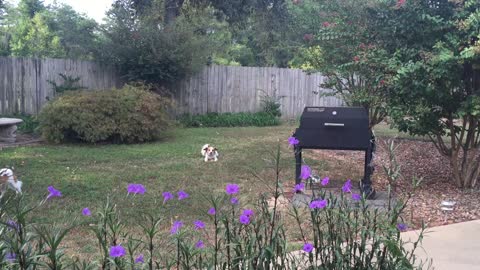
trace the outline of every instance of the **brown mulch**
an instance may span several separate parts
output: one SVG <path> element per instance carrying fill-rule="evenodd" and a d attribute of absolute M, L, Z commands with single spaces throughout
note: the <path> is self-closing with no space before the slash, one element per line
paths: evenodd
<path fill-rule="evenodd" d="M 431 142 L 415 140 L 397 139 L 394 144 L 398 147 L 395 152 L 397 161 L 401 166 L 401 172 L 402 176 L 394 190 L 396 195 L 402 197 L 412 190 L 412 180 L 414 176 L 423 178 L 423 182 L 405 210 L 404 217 L 410 228 L 419 228 L 423 220 L 429 227 L 480 219 L 480 189 L 463 190 L 456 187 L 453 180 L 449 160 L 440 154 Z M 344 182 L 348 177 L 357 182 L 363 175 L 364 152 L 350 151 L 309 150 L 310 152 L 303 156 L 326 162 L 326 168 L 321 171 L 321 175 L 328 175 L 334 182 Z M 386 139 L 381 138 L 377 140 L 377 149 L 374 160 L 376 170 L 372 179 L 376 191 L 385 191 L 388 183 L 383 167 L 389 163 Z M 457 202 L 453 210 L 447 213 L 442 211 L 440 204 L 444 200 Z"/>

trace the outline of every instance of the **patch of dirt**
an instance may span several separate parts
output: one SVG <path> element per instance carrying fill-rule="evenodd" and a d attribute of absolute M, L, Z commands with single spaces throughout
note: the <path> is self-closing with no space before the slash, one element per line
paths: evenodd
<path fill-rule="evenodd" d="M 423 182 L 406 208 L 403 217 L 411 229 L 420 227 L 423 220 L 429 227 L 480 219 L 480 189 L 463 190 L 456 187 L 453 180 L 449 160 L 440 154 L 431 142 L 415 140 L 399 139 L 395 141 L 397 162 L 401 165 L 401 177 L 394 188 L 395 196 L 404 197 L 412 190 L 412 177 L 423 178 Z M 326 166 L 319 171 L 320 177 L 329 176 L 331 180 L 331 184 L 338 188 L 347 179 L 354 181 L 359 181 L 363 175 L 364 157 L 364 152 L 323 150 L 310 150 L 304 157 L 326 162 Z M 376 191 L 386 191 L 388 182 L 383 167 L 388 165 L 389 159 L 386 139 L 377 138 L 377 148 L 374 158 L 375 170 L 372 180 Z M 441 210 L 441 204 L 443 200 L 456 202 L 453 211 L 445 212 Z"/>

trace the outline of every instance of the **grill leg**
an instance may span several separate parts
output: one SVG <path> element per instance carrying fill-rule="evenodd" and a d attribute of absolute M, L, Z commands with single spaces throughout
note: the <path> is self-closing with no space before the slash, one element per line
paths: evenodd
<path fill-rule="evenodd" d="M 361 182 L 360 189 L 361 187 L 361 191 L 367 198 L 368 199 L 374 199 L 375 195 L 375 191 L 372 186 L 371 175 L 373 174 L 374 168 L 372 162 L 373 156 L 373 152 L 375 148 L 375 138 L 373 134 L 372 135 L 369 147 L 365 153 L 365 158 L 364 177 Z"/>
<path fill-rule="evenodd" d="M 295 169 L 295 174 L 296 184 L 299 184 L 301 181 L 300 177 L 302 160 L 302 152 L 301 148 L 294 147 L 295 154 L 295 158 L 296 162 Z"/>

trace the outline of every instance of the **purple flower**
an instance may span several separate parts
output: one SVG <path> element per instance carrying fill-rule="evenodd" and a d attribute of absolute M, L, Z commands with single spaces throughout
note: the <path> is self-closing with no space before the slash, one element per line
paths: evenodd
<path fill-rule="evenodd" d="M 173 199 L 174 197 L 172 193 L 168 192 L 164 192 L 162 193 L 163 199 L 164 197 L 163 203 L 167 202 L 169 200 Z"/>
<path fill-rule="evenodd" d="M 310 167 L 306 165 L 302 165 L 301 167 L 301 171 L 300 178 L 304 180 L 308 179 L 311 175 L 311 171 Z"/>
<path fill-rule="evenodd" d="M 358 201 L 361 200 L 362 196 L 360 194 L 352 193 L 352 198 L 354 201 Z"/>
<path fill-rule="evenodd" d="M 110 251 L 109 253 L 110 257 L 115 257 L 113 258 L 119 257 L 123 257 L 126 253 L 125 249 L 120 245 L 116 245 L 118 246 L 112 246 L 110 247 Z"/>
<path fill-rule="evenodd" d="M 178 233 L 178 232 L 183 225 L 183 222 L 179 221 L 175 221 L 174 224 L 173 224 L 170 232 L 172 233 L 170 234 L 174 234 Z"/>
<path fill-rule="evenodd" d="M 250 217 L 254 215 L 254 211 L 251 209 L 244 209 L 242 213 L 242 215 L 247 215 L 245 216 Z"/>
<path fill-rule="evenodd" d="M 326 207 L 327 205 L 327 200 L 325 199 L 323 200 L 315 200 L 310 203 L 309 207 L 312 209 L 321 209 Z"/>
<path fill-rule="evenodd" d="M 305 186 L 305 184 L 304 183 L 300 183 L 300 184 L 295 185 L 295 188 L 294 186 L 293 192 L 296 193 L 304 190 Z"/>
<path fill-rule="evenodd" d="M 188 198 L 189 196 L 189 194 L 182 190 L 181 190 L 177 192 L 178 196 L 178 200 L 182 200 Z"/>
<path fill-rule="evenodd" d="M 237 184 L 227 184 L 226 188 L 226 192 L 227 194 L 232 195 L 238 193 L 240 188 L 239 187 Z"/>
<path fill-rule="evenodd" d="M 299 140 L 292 136 L 293 137 L 289 137 L 288 139 L 289 145 L 297 145 L 299 142 Z"/>
<path fill-rule="evenodd" d="M 13 263 L 16 259 L 16 254 L 12 252 L 9 252 L 5 254 L 5 260 L 6 260 L 11 263 Z"/>
<path fill-rule="evenodd" d="M 214 207 L 213 207 L 209 209 L 208 212 L 209 215 L 215 215 L 216 213 L 216 211 Z"/>
<path fill-rule="evenodd" d="M 305 243 L 303 247 L 303 251 L 308 252 L 306 253 L 311 253 L 313 250 L 313 245 L 310 243 Z"/>
<path fill-rule="evenodd" d="M 13 220 L 9 219 L 6 223 L 8 225 L 8 229 L 11 230 L 15 229 L 17 232 L 19 229 L 19 225 Z"/>
<path fill-rule="evenodd" d="M 239 203 L 239 202 L 238 198 L 234 197 L 233 196 L 230 200 L 231 204 L 235 204 L 234 205 Z"/>
<path fill-rule="evenodd" d="M 399 223 L 398 225 L 397 223 L 397 228 L 399 231 L 403 231 L 402 232 L 407 230 L 408 228 L 407 224 L 403 223 Z"/>
<path fill-rule="evenodd" d="M 342 187 L 342 191 L 345 192 L 351 192 L 351 188 L 352 186 L 351 181 L 349 178 Z"/>
<path fill-rule="evenodd" d="M 321 184 L 322 186 L 326 186 L 329 182 L 329 177 L 326 177 L 321 180 Z"/>
<path fill-rule="evenodd" d="M 195 229 L 197 230 L 204 229 L 205 227 L 205 226 L 204 222 L 200 221 L 201 220 L 196 220 L 195 222 L 194 220 Z"/>
<path fill-rule="evenodd" d="M 247 225 L 250 223 L 250 219 L 249 216 L 248 216 L 244 214 L 242 214 L 239 218 L 240 223 L 245 224 L 243 225 Z"/>
<path fill-rule="evenodd" d="M 89 208 L 84 208 L 82 211 L 82 215 L 87 216 L 91 216 L 91 210 L 90 212 Z"/>
<path fill-rule="evenodd" d="M 146 190 L 145 187 L 141 184 L 129 184 L 127 188 L 127 192 L 129 193 L 138 194 L 144 194 Z"/>
<path fill-rule="evenodd" d="M 195 247 L 199 249 L 203 249 L 205 246 L 202 240 L 199 240 L 195 245 Z"/>
<path fill-rule="evenodd" d="M 137 256 L 134 262 L 137 263 L 144 263 L 144 256 L 143 254 L 139 254 L 141 255 Z"/>
<path fill-rule="evenodd" d="M 49 192 L 49 196 L 48 194 L 47 199 L 51 198 L 52 197 L 61 197 L 62 195 L 60 191 L 56 189 L 52 186 L 50 186 L 47 188 Z"/>

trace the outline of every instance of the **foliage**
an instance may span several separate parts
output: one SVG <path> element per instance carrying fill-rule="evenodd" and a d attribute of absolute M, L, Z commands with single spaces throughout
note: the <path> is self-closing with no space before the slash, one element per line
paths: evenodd
<path fill-rule="evenodd" d="M 163 192 L 163 203 L 152 213 L 135 212 L 136 223 L 140 226 L 139 230 L 129 228 L 122 223 L 121 210 L 109 199 L 97 210 L 82 211 L 83 216 L 57 221 L 54 225 L 40 224 L 30 217 L 34 210 L 59 204 L 62 194 L 51 185 L 48 190 L 50 194 L 37 205 L 27 205 L 22 196 L 6 200 L 1 206 L 1 255 L 7 259 L 0 262 L 5 269 L 28 269 L 34 265 L 39 269 L 130 269 L 134 268 L 149 269 L 264 269 L 272 266 L 276 269 L 297 269 L 301 267 L 313 269 L 422 269 L 425 265 L 415 257 L 414 252 L 421 242 L 425 228 L 420 233 L 411 250 L 407 250 L 399 232 L 406 228 L 399 218 L 407 202 L 396 201 L 386 213 L 376 209 L 370 209 L 363 198 L 354 201 L 346 197 L 351 194 L 346 192 L 337 197 L 322 191 L 319 197 L 312 197 L 310 206 L 294 206 L 288 210 L 295 217 L 304 245 L 302 253 L 290 253 L 292 234 L 287 229 L 285 216 L 280 207 L 280 198 L 283 194 L 280 172 L 280 146 L 274 153 L 269 167 L 273 172 L 273 186 L 270 192 L 264 193 L 252 203 L 242 197 L 242 188 L 235 184 L 228 184 L 224 194 L 211 194 L 208 199 L 212 208 L 204 210 L 205 214 L 191 225 L 182 222 L 182 213 L 175 211 L 179 205 L 189 203 L 190 198 L 177 198 L 169 192 Z M 75 229 L 88 229 L 98 241 L 97 255 L 85 262 L 75 258 L 70 258 L 64 240 Z M 151 194 L 128 189 L 127 199 L 133 204 L 138 204 Z M 312 203 L 324 198 L 326 203 L 323 207 L 312 207 Z M 113 247 L 120 248 L 118 252 L 113 252 Z M 86 202 L 89 208 L 95 202 Z M 271 205 L 267 199 L 273 198 Z M 241 198 L 238 203 L 234 198 Z"/>
<path fill-rule="evenodd" d="M 71 91 L 84 89 L 86 88 L 80 85 L 79 86 L 80 77 L 75 77 L 61 73 L 57 74 L 64 80 L 61 84 L 57 84 L 56 82 L 51 80 L 47 80 L 47 82 L 52 86 L 55 95 L 60 94 L 66 91 Z"/>
<path fill-rule="evenodd" d="M 159 137 L 170 125 L 169 116 L 167 110 L 171 102 L 170 100 L 153 93 L 148 92 L 145 86 L 126 85 L 121 89 L 89 91 L 78 91 L 68 92 L 58 97 L 46 105 L 42 110 L 39 116 L 41 134 L 49 141 L 56 142 L 79 140 L 94 143 L 94 142 L 109 141 L 117 143 L 122 142 L 126 143 L 150 141 Z"/>
<path fill-rule="evenodd" d="M 281 117 L 282 113 L 281 112 L 281 107 L 280 100 L 286 96 L 277 96 L 275 91 L 274 95 L 270 95 L 266 94 L 262 97 L 261 102 L 262 106 L 261 107 L 261 111 L 271 115 L 275 117 Z"/>
<path fill-rule="evenodd" d="M 292 6 L 292 13 L 297 23 L 296 29 L 303 32 L 306 49 L 301 50 L 294 63 L 310 72 L 317 71 L 321 72 L 326 76 L 326 80 L 321 86 L 334 90 L 333 95 L 339 96 L 350 106 L 361 106 L 369 110 L 370 128 L 381 122 L 387 114 L 386 103 L 390 87 L 389 82 L 393 72 L 389 64 L 392 56 L 375 41 L 376 30 L 369 27 L 371 15 L 370 8 L 381 1 L 372 0 L 364 1 L 347 0 L 343 1 L 315 1 L 307 0 Z"/>
<path fill-rule="evenodd" d="M 274 115 L 270 113 L 266 112 L 262 112 L 252 113 L 240 112 L 242 113 L 209 113 L 202 115 L 193 115 L 185 114 L 179 118 L 180 123 L 186 127 L 230 127 L 253 126 L 270 126 L 279 125 L 280 123 L 279 119 Z"/>
<path fill-rule="evenodd" d="M 45 6 L 42 1 L 34 0 L 21 0 L 17 7 L 11 6 L 7 6 L 5 14 L 0 20 L 0 46 L 0 54 L 7 55 L 29 57 L 53 57 L 58 58 L 62 57 L 86 59 L 92 59 L 97 44 L 95 32 L 97 25 L 95 21 L 84 16 L 76 12 L 68 5 L 59 5 L 55 3 L 53 5 Z"/>
<path fill-rule="evenodd" d="M 212 16 L 212 11 L 207 7 L 203 9 L 194 9 L 186 4 L 182 9 L 182 14 L 171 24 L 167 28 L 162 20 L 163 8 L 162 1 L 155 1 L 149 9 L 141 13 L 136 12 L 130 8 L 130 1 L 126 0 L 117 1 L 108 14 L 108 21 L 103 30 L 104 40 L 103 49 L 100 53 L 100 59 L 111 64 L 118 66 L 121 73 L 128 81 L 135 81 L 139 80 L 162 85 L 169 85 L 201 69 L 214 49 L 217 28 L 222 26 L 216 22 Z"/>
<path fill-rule="evenodd" d="M 449 157 L 452 167 L 454 180 L 459 187 L 470 188 L 475 186 L 480 173 L 478 150 L 480 146 L 480 121 L 480 85 L 478 81 L 480 52 L 478 43 L 480 22 L 477 18 L 480 5 L 479 1 L 439 1 L 435 4 L 422 1 L 407 1 L 400 5 L 381 7 L 374 10 L 375 18 L 375 27 L 382 34 L 378 37 L 384 47 L 394 53 L 397 70 L 392 80 L 394 88 L 390 96 L 391 114 L 400 130 L 416 135 L 428 135 L 441 154 Z M 418 29 L 417 25 L 422 25 L 422 29 Z M 417 38 L 422 35 L 422 39 Z"/>

